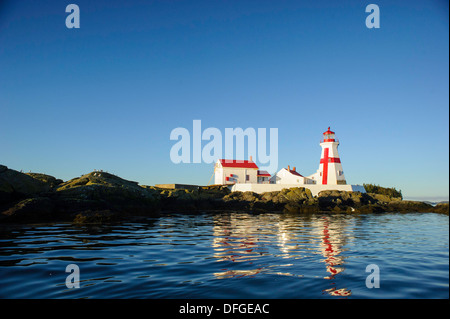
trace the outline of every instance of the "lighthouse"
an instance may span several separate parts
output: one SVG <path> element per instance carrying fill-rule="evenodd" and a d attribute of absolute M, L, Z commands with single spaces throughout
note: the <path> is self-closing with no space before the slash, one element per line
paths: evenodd
<path fill-rule="evenodd" d="M 338 152 L 339 141 L 335 137 L 335 132 L 331 131 L 329 126 L 327 131 L 323 133 L 323 138 L 320 142 L 320 146 L 322 147 L 321 157 L 318 171 L 310 177 L 315 180 L 317 184 L 328 185 L 345 185 L 346 182 L 344 174 Z"/>
<path fill-rule="evenodd" d="M 259 171 L 257 166 L 251 161 L 242 163 L 238 165 L 233 160 L 227 161 L 232 163 L 231 167 L 232 171 L 225 172 L 226 165 L 219 160 L 216 164 L 215 173 L 216 171 L 216 184 L 228 185 L 232 192 L 236 191 L 245 192 L 249 191 L 261 194 L 267 192 L 280 191 L 284 189 L 296 188 L 301 187 L 310 190 L 313 196 L 319 196 L 322 191 L 336 190 L 337 191 L 366 193 L 364 186 L 347 184 L 338 152 L 339 140 L 335 139 L 335 134 L 329 127 L 323 134 L 323 139 L 319 142 L 322 149 L 319 168 L 314 174 L 307 176 L 301 175 L 294 166 L 292 170 L 289 165 L 271 176 L 268 183 L 260 183 L 260 177 L 269 175 L 268 173 Z M 251 167 L 255 171 L 250 171 Z M 246 178 L 241 180 L 241 176 Z"/>

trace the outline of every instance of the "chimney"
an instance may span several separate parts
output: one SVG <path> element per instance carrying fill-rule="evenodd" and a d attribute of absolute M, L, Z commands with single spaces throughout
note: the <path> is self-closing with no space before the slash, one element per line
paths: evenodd
<path fill-rule="evenodd" d="M 289 164 L 287 170 L 290 171 L 290 166 Z"/>
<path fill-rule="evenodd" d="M 250 156 L 249 159 L 250 162 L 252 162 L 252 156 Z"/>
<path fill-rule="evenodd" d="M 296 167 L 293 167 L 293 171 L 296 171 Z"/>

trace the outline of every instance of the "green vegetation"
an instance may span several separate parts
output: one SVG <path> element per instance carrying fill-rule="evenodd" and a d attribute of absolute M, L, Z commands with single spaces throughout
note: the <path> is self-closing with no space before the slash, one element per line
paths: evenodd
<path fill-rule="evenodd" d="M 367 193 L 371 193 L 375 194 L 386 195 L 392 198 L 398 198 L 403 199 L 403 197 L 401 191 L 394 188 L 387 188 L 372 184 L 363 184 L 364 187 Z"/>

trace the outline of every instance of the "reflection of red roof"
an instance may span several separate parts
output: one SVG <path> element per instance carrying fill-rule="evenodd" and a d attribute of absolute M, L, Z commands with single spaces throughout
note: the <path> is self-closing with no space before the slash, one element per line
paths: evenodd
<path fill-rule="evenodd" d="M 223 167 L 227 167 L 246 168 L 251 168 L 258 169 L 258 167 L 254 162 L 246 160 L 236 160 L 220 159 L 219 161 Z"/>
<path fill-rule="evenodd" d="M 335 132 L 331 131 L 330 128 L 329 126 L 327 131 L 323 133 L 323 135 L 330 134 L 335 134 Z"/>
<path fill-rule="evenodd" d="M 292 170 L 289 170 L 287 171 L 294 175 L 302 177 L 304 177 L 296 171 Z"/>
<path fill-rule="evenodd" d="M 257 175 L 258 176 L 266 177 L 270 177 L 271 175 L 266 171 L 262 170 L 258 170 Z"/>

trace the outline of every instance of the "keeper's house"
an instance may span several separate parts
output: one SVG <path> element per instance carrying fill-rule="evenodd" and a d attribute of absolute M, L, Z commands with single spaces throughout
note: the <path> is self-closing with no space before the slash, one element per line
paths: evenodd
<path fill-rule="evenodd" d="M 312 178 L 305 177 L 298 172 L 297 171 L 295 166 L 291 169 L 289 164 L 287 168 L 283 168 L 278 172 L 271 177 L 270 179 L 270 183 L 273 184 L 316 184 L 315 180 L 311 179 Z"/>
<path fill-rule="evenodd" d="M 214 169 L 215 180 L 214 184 L 218 185 L 229 185 L 245 183 L 265 184 L 269 184 L 269 179 L 271 175 L 265 171 L 259 170 L 258 166 L 252 161 L 252 157 L 248 160 L 237 160 L 219 159 L 216 163 Z"/>

